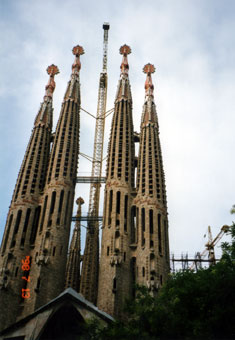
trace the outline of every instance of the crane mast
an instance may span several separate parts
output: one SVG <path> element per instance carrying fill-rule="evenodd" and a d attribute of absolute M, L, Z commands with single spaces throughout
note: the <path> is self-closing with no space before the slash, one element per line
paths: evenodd
<path fill-rule="evenodd" d="M 94 145 L 93 157 L 92 166 L 91 177 L 101 177 L 102 171 L 103 147 L 104 138 L 105 120 L 106 107 L 107 89 L 107 59 L 108 37 L 109 23 L 104 23 L 103 27 L 104 31 L 103 52 L 103 67 L 102 71 L 100 75 L 98 95 L 98 100 L 97 111 L 95 132 Z M 91 183 L 90 188 L 89 205 L 88 216 L 98 216 L 99 210 L 100 187 L 100 183 Z"/>
<path fill-rule="evenodd" d="M 85 247 L 83 259 L 82 272 L 81 278 L 80 291 L 87 300 L 95 304 L 97 299 L 98 276 L 99 256 L 99 223 L 97 217 L 99 214 L 99 208 L 101 180 L 90 184 L 89 204 L 88 215 L 88 222 Z M 105 120 L 106 108 L 107 88 L 107 57 L 109 24 L 104 22 L 103 27 L 104 31 L 103 48 L 103 66 L 102 71 L 100 74 L 97 110 L 93 153 L 91 177 L 101 178 L 102 170 L 103 149 Z"/>

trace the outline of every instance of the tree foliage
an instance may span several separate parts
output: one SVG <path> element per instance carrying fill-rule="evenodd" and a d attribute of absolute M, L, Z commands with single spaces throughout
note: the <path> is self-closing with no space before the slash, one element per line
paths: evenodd
<path fill-rule="evenodd" d="M 230 229 L 232 239 L 231 243 L 222 243 L 223 254 L 221 259 L 217 264 L 206 269 L 202 269 L 196 272 L 189 270 L 171 274 L 168 281 L 161 289 L 156 297 L 152 297 L 149 293 L 146 287 L 137 287 L 137 291 L 136 298 L 127 302 L 125 308 L 126 320 L 122 321 L 116 321 L 105 328 L 95 322 L 88 326 L 89 339 L 130 339 L 140 340 L 163 339 L 235 339 L 235 226 L 234 222 Z"/>

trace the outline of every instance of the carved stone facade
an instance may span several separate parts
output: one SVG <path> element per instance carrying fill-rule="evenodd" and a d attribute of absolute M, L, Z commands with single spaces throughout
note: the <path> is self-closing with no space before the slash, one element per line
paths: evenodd
<path fill-rule="evenodd" d="M 83 278 L 80 280 L 80 221 L 76 223 L 68 257 L 68 247 L 78 163 L 80 120 L 80 93 L 79 72 L 81 67 L 80 57 L 84 52 L 81 46 L 74 47 L 75 62 L 72 66 L 72 74 L 66 90 L 55 134 L 52 134 L 52 97 L 55 87 L 54 76 L 58 73 L 58 69 L 54 64 L 47 68 L 50 76 L 43 102 L 36 117 L 32 133 L 18 177 L 8 215 L 0 253 L 0 330 L 29 315 L 61 294 L 65 287 L 71 287 L 83 293 L 86 298 L 94 302 L 98 294 L 97 307 L 105 312 L 116 317 L 122 317 L 122 309 L 125 299 L 135 295 L 134 284 L 145 284 L 154 295 L 167 278 L 169 271 L 169 248 L 166 194 L 157 115 L 154 100 L 151 75 L 154 71 L 153 65 L 148 64 L 143 68 L 147 76 L 145 87 L 145 98 L 141 122 L 140 140 L 134 135 L 132 115 L 132 99 L 128 73 L 129 69 L 127 57 L 131 50 L 129 46 L 123 45 L 119 50 L 123 56 L 120 79 L 118 84 L 108 150 L 100 264 L 98 257 L 98 228 L 89 229 L 97 233 L 91 237 L 92 242 L 87 242 L 83 270 Z M 78 206 L 77 218 L 81 217 L 81 206 L 84 202 L 81 198 L 77 200 Z M 135 155 L 135 141 L 140 141 L 138 161 Z M 99 283 L 97 287 L 97 272 L 99 272 Z M 137 166 L 137 179 L 134 178 Z M 93 240 L 97 240 L 95 247 Z"/>
<path fill-rule="evenodd" d="M 71 79 L 68 84 L 54 138 L 52 134 L 52 96 L 55 86 L 54 77 L 59 71 L 55 65 L 51 65 L 47 70 L 50 76 L 43 102 L 36 117 L 32 133 L 18 177 L 9 211 L 1 247 L 0 268 L 0 304 L 3 311 L 0 315 L 0 329 L 33 312 L 37 308 L 59 295 L 64 289 L 68 245 L 77 171 L 79 144 L 80 118 L 80 94 L 79 71 L 81 66 L 79 56 L 84 53 L 82 47 L 76 46 L 73 50 L 75 61 L 72 67 Z"/>
<path fill-rule="evenodd" d="M 170 270 L 169 257 L 168 223 L 164 172 L 159 136 L 159 128 L 153 94 L 154 87 L 152 83 L 151 74 L 155 70 L 153 65 L 148 64 L 144 67 L 144 71 L 147 75 L 145 86 L 145 99 L 141 123 L 139 154 L 137 165 L 137 184 L 135 189 L 134 178 L 134 162 L 135 158 L 134 149 L 134 138 L 132 120 L 131 92 L 129 87 L 127 54 L 130 50 L 125 44 L 121 49 L 124 55 L 121 67 L 121 78 L 119 82 L 109 144 L 107 170 L 107 180 L 105 189 L 104 212 L 98 295 L 98 307 L 116 317 L 121 317 L 123 304 L 125 299 L 135 295 L 135 284 L 146 285 L 152 293 L 156 294 L 161 286 L 166 280 Z"/>

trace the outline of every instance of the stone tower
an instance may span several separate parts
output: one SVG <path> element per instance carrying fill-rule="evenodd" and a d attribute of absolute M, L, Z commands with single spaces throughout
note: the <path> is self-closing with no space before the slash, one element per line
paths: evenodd
<path fill-rule="evenodd" d="M 21 295 L 23 290 L 26 286 L 27 282 L 21 278 L 25 274 L 22 270 L 22 260 L 31 255 L 35 246 L 41 208 L 40 204 L 42 192 L 45 184 L 46 174 L 49 159 L 52 124 L 52 116 L 53 112 L 52 105 L 52 97 L 55 86 L 54 77 L 59 71 L 55 65 L 51 65 L 46 69 L 50 76 L 43 102 L 35 119 L 34 126 L 22 164 L 19 173 L 8 214 L 4 235 L 1 246 L 0 265 L 0 303 L 2 312 L 0 314 L 0 329 L 15 321 L 17 315 L 23 307 L 24 301 Z"/>
<path fill-rule="evenodd" d="M 72 74 L 66 90 L 59 119 L 57 125 L 53 145 L 51 151 L 42 203 L 42 212 L 39 222 L 38 237 L 33 256 L 30 273 L 31 279 L 28 283 L 27 287 L 32 293 L 31 299 L 26 299 L 24 309 L 23 315 L 27 315 L 57 296 L 64 290 L 68 246 L 73 205 L 77 171 L 79 144 L 80 118 L 80 88 L 79 73 L 81 66 L 80 57 L 84 52 L 83 48 L 78 45 L 73 48 L 73 53 L 75 56 L 75 60 L 72 66 Z"/>
<path fill-rule="evenodd" d="M 152 292 L 157 292 L 159 288 L 167 278 L 170 269 L 169 258 L 168 225 L 166 196 L 165 181 L 159 135 L 159 129 L 157 116 L 153 93 L 154 87 L 152 83 L 151 74 L 156 70 L 152 64 L 146 64 L 143 70 L 147 75 L 145 86 L 145 99 L 141 121 L 140 141 L 137 174 L 137 195 L 133 202 L 133 213 L 136 217 L 136 241 L 136 249 L 133 254 L 136 258 L 135 271 L 136 283 L 147 285 Z"/>
<path fill-rule="evenodd" d="M 129 296 L 132 284 L 131 265 L 131 250 L 130 209 L 132 202 L 132 196 L 134 189 L 134 140 L 132 116 L 132 100 L 128 74 L 129 67 L 127 57 L 131 50 L 129 46 L 124 45 L 120 48 L 120 52 L 123 56 L 121 67 L 121 73 L 116 96 L 108 152 L 104 207 L 102 243 L 99 275 L 98 308 L 112 315 L 119 316 L 125 298 Z"/>
<path fill-rule="evenodd" d="M 67 288 L 71 287 L 78 292 L 79 292 L 80 284 L 80 278 L 81 248 L 81 224 L 79 220 L 77 220 L 73 231 L 73 234 L 68 255 L 67 265 L 66 270 L 66 277 L 65 288 Z M 81 217 L 81 205 L 84 204 L 84 200 L 80 197 L 76 200 L 76 202 L 78 206 L 77 213 L 76 217 L 79 218 Z"/>
<path fill-rule="evenodd" d="M 122 309 L 125 298 L 129 298 L 135 295 L 134 284 L 146 285 L 152 294 L 156 294 L 160 287 L 167 278 L 170 269 L 169 256 L 168 223 L 165 181 L 159 135 L 159 127 L 153 93 L 154 87 L 152 83 L 151 75 L 155 70 L 154 65 L 148 64 L 143 68 L 147 78 L 145 84 L 145 99 L 141 121 L 139 152 L 137 167 L 137 186 L 134 188 L 134 138 L 132 120 L 132 105 L 129 85 L 127 55 L 130 51 L 129 47 L 125 45 L 119 51 L 124 55 L 121 67 L 121 78 L 119 82 L 108 150 L 107 177 L 105 192 L 103 228 L 98 291 L 98 307 L 116 317 L 121 317 Z"/>

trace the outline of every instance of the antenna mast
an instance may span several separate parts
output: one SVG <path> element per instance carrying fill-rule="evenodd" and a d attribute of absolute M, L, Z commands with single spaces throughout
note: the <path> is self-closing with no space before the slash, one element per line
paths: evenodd
<path fill-rule="evenodd" d="M 97 296 L 98 276 L 99 254 L 99 224 L 97 217 L 99 214 L 99 208 L 101 180 L 98 180 L 98 183 L 90 183 L 89 209 L 88 212 L 88 225 L 86 239 L 86 243 L 84 252 L 83 261 L 80 291 L 86 299 L 96 304 Z M 103 67 L 100 76 L 98 95 L 98 100 L 96 121 L 93 156 L 91 177 L 97 177 L 101 179 L 102 167 L 104 135 L 106 107 L 107 89 L 107 60 L 108 38 L 109 23 L 104 23 L 103 26 L 104 31 L 103 50 Z"/>

